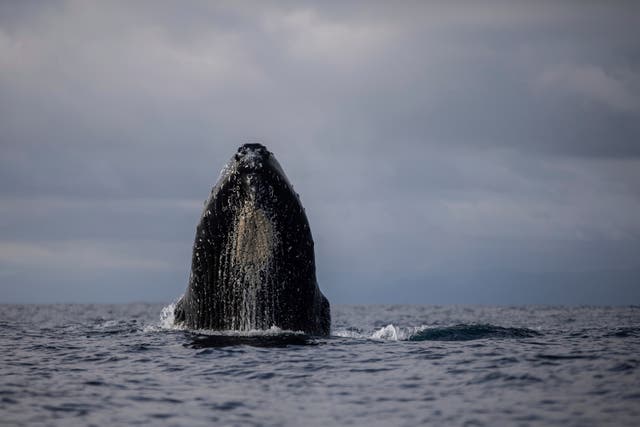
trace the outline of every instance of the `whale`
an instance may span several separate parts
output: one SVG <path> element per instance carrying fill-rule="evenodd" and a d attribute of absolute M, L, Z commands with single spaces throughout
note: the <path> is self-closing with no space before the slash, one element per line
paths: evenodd
<path fill-rule="evenodd" d="M 241 146 L 222 170 L 219 178 L 206 201 L 196 230 L 192 253 L 191 270 L 186 291 L 176 304 L 174 311 L 175 323 L 191 329 L 206 329 L 220 331 L 247 331 L 277 328 L 318 336 L 329 336 L 331 323 L 330 304 L 319 288 L 316 276 L 314 244 L 308 219 L 299 197 L 273 154 L 263 144 L 249 143 Z"/>

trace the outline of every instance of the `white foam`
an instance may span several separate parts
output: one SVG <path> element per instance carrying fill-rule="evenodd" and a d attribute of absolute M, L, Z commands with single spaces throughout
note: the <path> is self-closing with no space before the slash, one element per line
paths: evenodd
<path fill-rule="evenodd" d="M 385 341 L 405 341 L 411 339 L 412 336 L 423 331 L 429 327 L 424 325 L 413 327 L 398 327 L 392 324 L 389 324 L 370 333 L 363 333 L 349 329 L 341 330 L 336 330 L 332 332 L 332 335 L 337 337 L 361 339 L 369 339 Z"/>
<path fill-rule="evenodd" d="M 346 329 L 348 330 L 336 330 L 332 331 L 331 335 L 336 337 L 349 338 L 364 339 L 369 338 L 369 337 L 357 331 Z"/>
<path fill-rule="evenodd" d="M 231 336 L 268 336 L 291 335 L 307 335 L 302 331 L 297 331 L 282 329 L 276 326 L 272 326 L 266 330 L 255 329 L 243 331 L 237 330 L 216 330 L 202 329 L 192 330 L 190 331 L 202 335 Z M 144 326 L 144 332 L 155 332 L 165 330 L 169 330 L 180 331 L 189 329 L 181 325 L 175 324 L 175 310 L 176 302 L 162 308 L 159 322 L 155 324 Z"/>
<path fill-rule="evenodd" d="M 297 331 L 282 329 L 272 325 L 269 329 L 255 329 L 243 331 L 239 330 L 213 330 L 203 329 L 193 330 L 193 332 L 203 335 L 228 336 L 239 336 L 243 337 L 247 336 L 251 337 L 258 336 L 269 336 L 292 335 L 307 335 L 302 331 Z"/>
<path fill-rule="evenodd" d="M 402 333 L 398 328 L 391 324 L 390 324 L 374 332 L 371 337 L 372 339 L 385 340 L 398 341 Z"/>

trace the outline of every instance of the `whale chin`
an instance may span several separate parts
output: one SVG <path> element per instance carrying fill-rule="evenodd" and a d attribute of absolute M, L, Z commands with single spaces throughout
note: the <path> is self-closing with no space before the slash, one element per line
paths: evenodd
<path fill-rule="evenodd" d="M 205 204 L 194 240 L 191 272 L 186 292 L 176 306 L 175 317 L 177 323 L 196 329 L 231 330 L 247 331 L 274 327 L 316 335 L 328 335 L 330 331 L 330 304 L 320 290 L 316 281 L 314 247 L 310 227 L 300 200 L 273 154 L 260 144 L 246 144 L 241 146 L 225 167 Z"/>

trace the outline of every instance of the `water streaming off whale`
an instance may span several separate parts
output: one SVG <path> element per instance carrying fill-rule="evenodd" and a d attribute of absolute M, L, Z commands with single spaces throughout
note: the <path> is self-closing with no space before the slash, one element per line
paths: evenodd
<path fill-rule="evenodd" d="M 259 323 L 256 314 L 259 308 L 258 299 L 265 283 L 270 281 L 271 261 L 277 241 L 277 236 L 273 225 L 265 212 L 256 207 L 253 199 L 249 199 L 241 209 L 236 222 L 229 237 L 231 242 L 230 252 L 222 255 L 231 258 L 230 265 L 238 265 L 237 279 L 232 282 L 234 286 L 232 292 L 235 298 L 240 299 L 238 316 L 232 318 L 231 328 L 235 330 L 241 330 L 264 329 L 265 326 L 274 324 L 275 320 L 272 315 L 275 307 L 275 292 L 269 293 L 270 299 L 263 304 L 263 312 Z M 224 260 L 221 265 L 229 265 Z"/>

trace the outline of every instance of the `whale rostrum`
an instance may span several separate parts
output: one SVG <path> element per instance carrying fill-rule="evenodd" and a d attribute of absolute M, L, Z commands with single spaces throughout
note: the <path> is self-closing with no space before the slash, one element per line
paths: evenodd
<path fill-rule="evenodd" d="M 328 335 L 330 331 L 330 308 L 328 300 L 321 292 L 316 281 L 314 246 L 309 224 L 300 200 L 273 154 L 260 144 L 244 144 L 224 168 L 205 205 L 196 230 L 188 288 L 175 307 L 175 322 L 190 328 L 244 331 L 266 329 L 273 327 L 316 335 Z"/>

